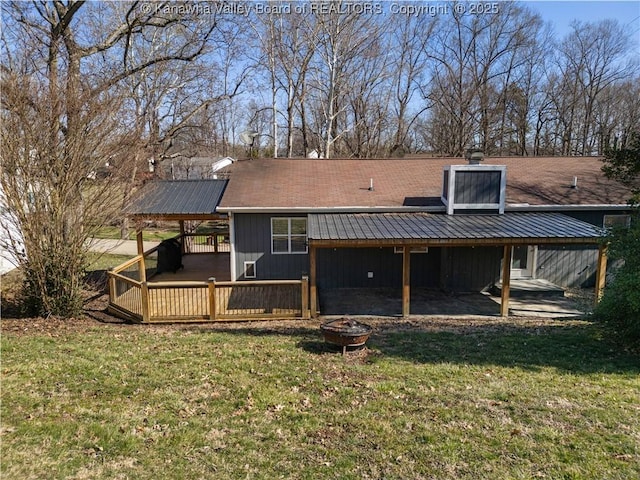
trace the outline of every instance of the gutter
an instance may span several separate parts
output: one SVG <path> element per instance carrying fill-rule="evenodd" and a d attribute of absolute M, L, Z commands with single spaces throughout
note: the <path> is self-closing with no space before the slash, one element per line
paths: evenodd
<path fill-rule="evenodd" d="M 446 212 L 445 206 L 420 206 L 412 207 L 406 206 L 388 207 L 378 206 L 374 207 L 364 206 L 346 206 L 344 207 L 218 207 L 216 212 L 225 213 L 392 213 L 425 212 L 432 212 L 437 213 Z"/>
<path fill-rule="evenodd" d="M 507 204 L 505 207 L 505 211 L 510 211 L 514 212 L 523 211 L 533 211 L 531 212 L 540 211 L 556 212 L 569 211 L 582 211 L 605 210 L 613 211 L 628 210 L 633 208 L 627 204 L 581 204 L 559 205 L 540 205 L 518 204 Z"/>
<path fill-rule="evenodd" d="M 315 213 L 446 213 L 446 207 L 442 206 L 351 206 L 327 207 L 231 207 L 218 207 L 216 212 L 221 213 Z M 506 204 L 505 211 L 511 212 L 537 212 L 590 211 L 596 210 L 621 211 L 633 209 L 629 204 L 589 204 L 547 205 L 513 204 Z"/>

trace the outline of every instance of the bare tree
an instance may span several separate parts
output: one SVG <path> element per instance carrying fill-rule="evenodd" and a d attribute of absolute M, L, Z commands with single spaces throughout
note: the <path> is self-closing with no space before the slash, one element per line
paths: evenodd
<path fill-rule="evenodd" d="M 130 177 L 139 129 L 138 118 L 125 115 L 131 108 L 130 97 L 122 94 L 124 81 L 159 65 L 186 64 L 205 54 L 216 26 L 215 18 L 199 18 L 177 8 L 176 4 L 96 3 L 54 1 L 50 3 L 8 3 L 2 5 L 6 28 L 3 32 L 2 125 L 2 187 L 7 207 L 24 237 L 24 252 L 17 252 L 26 276 L 25 293 L 31 313 L 70 316 L 80 311 L 82 281 L 89 239 L 98 227 L 112 220 L 121 206 L 120 179 Z M 150 131 L 157 131 L 158 115 L 150 115 Z M 155 48 L 157 40 L 162 42 L 163 49 Z"/>
<path fill-rule="evenodd" d="M 391 152 L 408 147 L 408 135 L 416 119 L 427 109 L 428 105 L 422 107 L 416 112 L 411 112 L 412 105 L 427 72 L 429 43 L 433 33 L 438 24 L 438 17 L 423 16 L 396 16 L 392 18 L 392 22 L 396 22 L 392 26 L 390 50 L 394 52 L 394 57 L 391 70 L 395 72 L 392 85 L 393 89 L 392 103 L 394 112 L 395 128 L 391 148 Z"/>
<path fill-rule="evenodd" d="M 595 23 L 573 22 L 572 32 L 563 39 L 558 48 L 558 69 L 561 81 L 555 101 L 563 132 L 562 137 L 563 142 L 562 153 L 587 155 L 596 153 L 597 136 L 593 119 L 595 105 L 603 90 L 608 86 L 628 76 L 631 71 L 631 67 L 622 60 L 628 50 L 629 38 L 625 31 L 616 21 L 603 20 Z"/>
<path fill-rule="evenodd" d="M 326 158 L 330 158 L 333 154 L 334 145 L 353 125 L 345 121 L 344 113 L 347 107 L 346 96 L 347 92 L 354 89 L 363 79 L 359 77 L 358 64 L 356 60 L 375 52 L 380 52 L 377 39 L 384 36 L 382 23 L 375 15 L 361 14 L 342 8 L 343 2 L 337 2 L 334 8 L 327 12 L 314 13 L 317 26 L 314 30 L 315 40 L 316 60 L 311 69 L 313 94 L 311 100 L 316 108 L 321 109 L 317 113 L 322 119 L 322 123 L 317 125 L 316 130 L 321 139 L 321 148 Z"/>

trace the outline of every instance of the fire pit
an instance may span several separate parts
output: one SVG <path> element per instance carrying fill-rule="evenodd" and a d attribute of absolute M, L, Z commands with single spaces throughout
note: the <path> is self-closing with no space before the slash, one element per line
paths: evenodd
<path fill-rule="evenodd" d="M 325 341 L 341 346 L 343 355 L 346 353 L 347 347 L 352 347 L 361 346 L 365 344 L 373 330 L 369 325 L 346 318 L 342 318 L 330 321 L 321 325 L 320 328 L 324 336 Z"/>

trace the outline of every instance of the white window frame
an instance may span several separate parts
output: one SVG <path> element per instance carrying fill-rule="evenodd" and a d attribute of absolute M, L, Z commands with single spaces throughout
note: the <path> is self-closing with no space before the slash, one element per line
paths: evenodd
<path fill-rule="evenodd" d="M 621 223 L 615 221 L 616 220 L 620 220 L 624 219 L 624 227 L 629 228 L 631 224 L 631 214 L 605 214 L 603 217 L 603 228 L 609 229 L 615 226 L 622 226 Z M 614 220 L 613 224 L 607 225 L 609 219 Z"/>
<path fill-rule="evenodd" d="M 271 235 L 270 239 L 271 243 L 271 254 L 276 255 L 285 255 L 308 254 L 308 221 L 306 217 L 271 217 Z M 291 224 L 292 220 L 304 220 L 305 224 L 305 228 L 304 239 L 305 247 L 304 251 L 292 251 L 292 237 L 302 237 L 302 234 L 292 234 Z M 287 220 L 288 231 L 287 234 L 274 234 L 274 220 Z M 278 252 L 274 251 L 274 237 L 285 239 L 287 239 L 287 251 Z"/>
<path fill-rule="evenodd" d="M 254 261 L 244 261 L 243 271 L 243 275 L 245 279 L 253 279 L 257 278 L 256 262 Z M 248 275 L 247 273 L 249 268 L 248 268 L 250 265 L 253 270 L 253 275 Z"/>
<path fill-rule="evenodd" d="M 497 210 L 498 214 L 503 214 L 505 209 L 506 195 L 506 166 L 500 165 L 451 165 L 444 167 L 443 174 L 444 180 L 448 181 L 448 185 L 445 190 L 443 186 L 443 191 L 441 195 L 441 201 L 446 206 L 448 215 L 453 215 L 456 210 Z M 492 171 L 499 171 L 501 176 L 500 182 L 499 203 L 491 203 L 483 204 L 475 203 L 471 204 L 461 203 L 455 203 L 455 191 L 456 173 L 460 171 L 479 171 L 483 172 Z M 448 178 L 444 175 L 444 171 L 448 171 Z"/>

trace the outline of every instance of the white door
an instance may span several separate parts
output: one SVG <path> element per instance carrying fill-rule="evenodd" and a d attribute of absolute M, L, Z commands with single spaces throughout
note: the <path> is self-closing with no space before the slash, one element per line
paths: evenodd
<path fill-rule="evenodd" d="M 524 245 L 522 246 L 514 246 L 512 250 L 511 269 L 511 279 L 517 279 L 532 278 L 533 276 L 535 257 L 535 247 Z"/>

